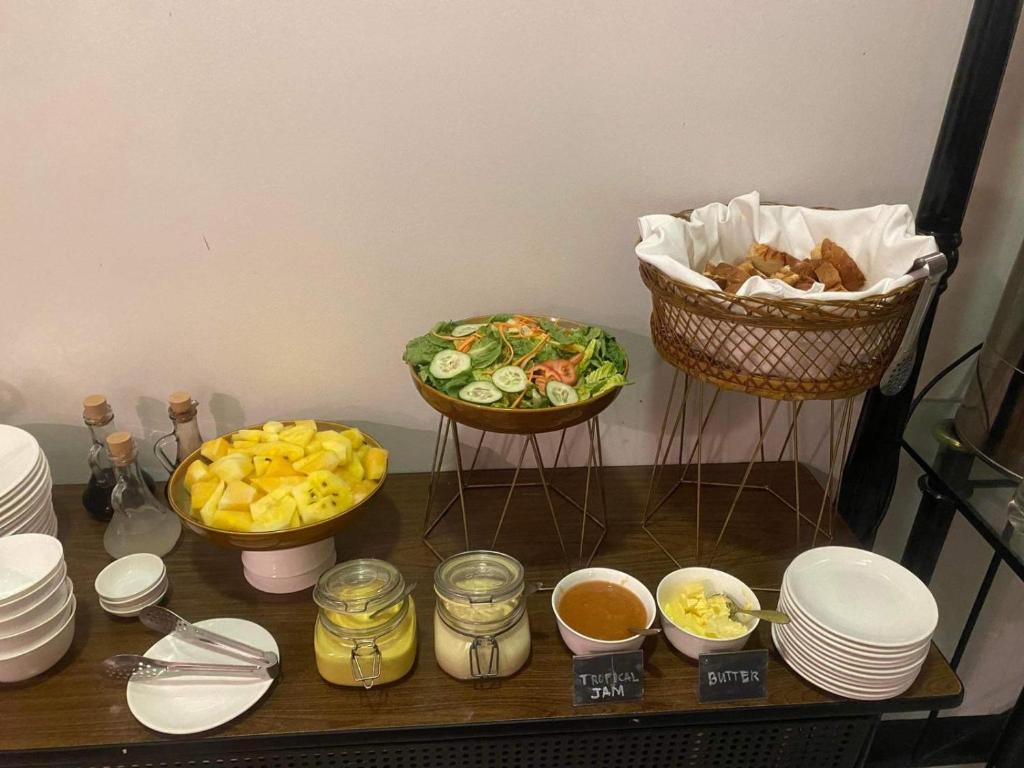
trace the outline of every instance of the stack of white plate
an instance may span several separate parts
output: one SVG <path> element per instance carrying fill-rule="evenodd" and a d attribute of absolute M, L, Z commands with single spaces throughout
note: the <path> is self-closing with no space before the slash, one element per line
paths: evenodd
<path fill-rule="evenodd" d="M 138 553 L 119 558 L 108 565 L 98 575 L 94 584 L 102 608 L 110 614 L 122 617 L 135 617 L 145 608 L 161 601 L 167 594 L 169 587 L 169 581 L 165 565 L 160 557 L 147 553 Z"/>
<path fill-rule="evenodd" d="M 789 666 L 809 682 L 835 694 L 854 699 L 877 700 L 897 696 L 909 688 L 917 676 L 926 657 L 939 614 L 936 603 L 928 588 L 912 573 L 886 557 L 867 551 L 843 547 L 822 547 L 807 551 L 793 560 L 784 576 L 778 608 L 791 616 L 789 625 L 772 624 L 772 633 L 776 648 Z"/>
<path fill-rule="evenodd" d="M 52 501 L 52 480 L 47 460 L 35 438 L 26 431 L 8 425 L 0 425 L 0 536 L 24 533 L 44 533 L 52 536 L 57 534 L 57 523 Z"/>
<path fill-rule="evenodd" d="M 68 577 L 61 544 L 56 538 L 42 534 L 31 533 L 11 535 L 0 539 L 0 682 L 17 682 L 42 673 L 57 663 L 69 649 L 74 635 L 76 603 L 72 582 Z"/>

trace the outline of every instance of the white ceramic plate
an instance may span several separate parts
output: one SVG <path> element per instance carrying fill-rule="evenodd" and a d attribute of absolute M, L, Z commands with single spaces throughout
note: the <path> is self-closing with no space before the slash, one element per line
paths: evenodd
<path fill-rule="evenodd" d="M 911 662 L 900 667 L 861 666 L 850 663 L 846 660 L 820 653 L 811 645 L 806 644 L 782 627 L 772 636 L 778 638 L 778 642 L 785 645 L 789 651 L 800 657 L 801 661 L 819 671 L 824 675 L 834 677 L 838 680 L 867 687 L 887 686 L 908 675 L 916 675 L 927 656 L 922 655 Z"/>
<path fill-rule="evenodd" d="M 41 463 L 40 468 L 36 470 L 20 484 L 0 498 L 0 518 L 5 519 L 11 515 L 15 514 L 23 508 L 35 502 L 42 493 L 52 487 L 52 480 L 46 463 Z"/>
<path fill-rule="evenodd" d="M 832 693 L 852 699 L 865 700 L 881 700 L 891 698 L 904 692 L 912 685 L 919 672 L 889 681 L 888 686 L 868 687 L 843 680 L 833 674 L 823 671 L 818 667 L 808 664 L 797 655 L 792 650 L 780 636 L 777 630 L 778 625 L 772 625 L 773 640 L 776 648 L 788 666 L 801 677 L 816 686 Z"/>
<path fill-rule="evenodd" d="M 898 647 L 915 645 L 932 636 L 938 620 L 937 605 L 928 588 L 912 573 L 893 561 L 869 551 L 844 547 L 822 547 L 806 551 L 795 558 L 785 572 L 783 585 L 790 603 L 829 631 L 851 642 L 876 647 Z"/>
<path fill-rule="evenodd" d="M 129 708 L 138 721 L 150 729 L 167 734 L 192 734 L 215 728 L 239 716 L 255 705 L 274 682 L 265 672 L 259 676 L 247 677 L 176 676 L 144 679 L 133 677 L 127 684 L 127 701 Z M 163 660 L 223 663 L 238 663 L 238 659 L 169 635 L 164 637 L 147 650 L 145 655 Z M 253 622 L 231 618 L 221 618 L 196 622 L 197 626 L 205 628 L 280 655 L 278 645 L 268 631 Z"/>
<path fill-rule="evenodd" d="M 36 487 L 19 499 L 16 503 L 12 503 L 0 512 L 0 526 L 8 526 L 10 522 L 25 514 L 29 510 L 37 508 L 45 501 L 52 498 L 52 481 L 47 474 Z"/>
<path fill-rule="evenodd" d="M 19 533 L 40 533 L 46 528 L 50 518 L 55 514 L 50 499 L 44 499 L 42 504 L 36 509 L 30 511 L 2 529 L 0 535 L 11 535 Z"/>
<path fill-rule="evenodd" d="M 791 622 L 784 626 L 785 636 L 790 637 L 799 637 L 808 644 L 812 644 L 822 652 L 832 656 L 844 658 L 857 663 L 887 666 L 900 666 L 927 653 L 930 643 L 930 638 L 918 644 L 897 649 L 882 647 L 873 648 L 858 644 L 853 644 L 830 632 L 806 617 L 787 600 L 786 595 L 781 595 L 778 608 L 791 616 Z"/>
<path fill-rule="evenodd" d="M 34 470 L 42 453 L 38 443 L 32 435 L 16 427 L 0 424 L 0 499 L 20 485 Z"/>

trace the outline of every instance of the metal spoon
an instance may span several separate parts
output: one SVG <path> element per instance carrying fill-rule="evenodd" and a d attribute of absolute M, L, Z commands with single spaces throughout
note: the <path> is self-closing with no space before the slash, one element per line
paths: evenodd
<path fill-rule="evenodd" d="M 129 679 L 136 675 L 146 678 L 154 678 L 170 674 L 191 675 L 209 675 L 222 676 L 226 675 L 259 676 L 264 672 L 272 678 L 276 678 L 280 667 L 273 665 L 268 667 L 255 664 L 241 665 L 166 661 L 135 654 L 120 654 L 105 659 L 102 663 L 102 668 L 107 675 L 119 679 Z"/>
<path fill-rule="evenodd" d="M 658 635 L 661 631 L 661 627 L 639 628 L 628 627 L 627 631 L 634 635 L 645 636 L 645 637 Z"/>
<path fill-rule="evenodd" d="M 710 596 L 709 600 L 714 597 L 719 596 L 724 598 L 729 608 L 730 618 L 734 618 L 736 614 L 742 614 L 747 615 L 773 623 L 784 624 L 788 624 L 791 620 L 788 615 L 778 610 L 762 609 L 747 609 L 739 608 L 736 602 L 730 597 L 722 593 L 717 593 Z"/>
<path fill-rule="evenodd" d="M 218 646 L 238 652 L 260 667 L 268 667 L 278 664 L 279 660 L 275 653 L 261 650 L 242 642 L 194 625 L 167 608 L 155 605 L 145 608 L 139 615 L 140 620 L 146 627 L 166 635 L 172 633 L 207 646 Z"/>

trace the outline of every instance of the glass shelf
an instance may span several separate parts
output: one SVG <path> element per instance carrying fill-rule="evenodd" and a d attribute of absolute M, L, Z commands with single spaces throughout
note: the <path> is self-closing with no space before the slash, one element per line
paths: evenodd
<path fill-rule="evenodd" d="M 1020 578 L 1024 579 L 1024 533 L 1015 530 L 1007 521 L 1007 506 L 1017 484 L 1015 480 L 987 463 L 958 439 L 952 421 L 960 401 L 938 400 L 925 400 L 913 412 L 904 434 L 903 444 L 906 451 L 929 475 L 936 489 L 949 497 L 959 511 L 989 543 Z"/>

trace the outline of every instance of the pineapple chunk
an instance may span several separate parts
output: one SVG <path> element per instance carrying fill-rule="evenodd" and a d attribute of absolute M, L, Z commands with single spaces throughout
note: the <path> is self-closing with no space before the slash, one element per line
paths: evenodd
<path fill-rule="evenodd" d="M 324 448 L 319 438 L 314 437 L 311 441 L 304 446 L 305 453 L 307 456 L 318 452 Z"/>
<path fill-rule="evenodd" d="M 316 436 L 321 439 L 328 438 L 336 438 L 341 436 L 341 433 L 335 430 L 325 429 L 317 432 Z"/>
<path fill-rule="evenodd" d="M 220 481 L 211 474 L 206 479 L 193 483 L 191 490 L 190 506 L 194 512 L 198 512 L 205 504 L 216 489 Z"/>
<path fill-rule="evenodd" d="M 355 503 L 359 503 L 369 496 L 374 491 L 378 484 L 369 480 L 360 480 L 352 486 L 353 499 Z"/>
<path fill-rule="evenodd" d="M 257 477 L 261 477 L 265 475 L 269 468 L 274 458 L 267 456 L 256 456 L 253 458 L 254 470 L 254 475 Z"/>
<path fill-rule="evenodd" d="M 210 526 L 214 516 L 217 511 L 220 500 L 226 487 L 226 483 L 220 481 L 201 509 L 200 512 L 200 517 L 205 525 Z"/>
<path fill-rule="evenodd" d="M 325 450 L 330 450 L 337 454 L 339 458 L 340 464 L 346 464 L 352 460 L 354 453 L 352 443 L 345 437 L 339 435 L 335 438 L 322 438 L 321 442 Z"/>
<path fill-rule="evenodd" d="M 300 510 L 316 502 L 319 498 L 312 488 L 307 479 L 301 483 L 292 487 L 290 493 L 297 503 Z"/>
<path fill-rule="evenodd" d="M 315 434 L 315 429 L 312 430 L 296 426 L 286 428 L 286 429 L 279 433 L 281 441 L 304 447 L 312 440 Z"/>
<path fill-rule="evenodd" d="M 241 480 L 253 472 L 253 464 L 251 459 L 241 454 L 227 455 L 210 465 L 210 469 L 213 474 L 226 483 L 236 480 Z"/>
<path fill-rule="evenodd" d="M 284 428 L 283 422 L 275 421 L 268 421 L 262 426 L 262 432 L 275 434 L 280 433 Z"/>
<path fill-rule="evenodd" d="M 261 443 L 253 448 L 255 455 L 262 455 L 274 457 L 281 457 L 291 461 L 295 461 L 302 458 L 304 454 L 302 447 L 282 440 L 277 442 Z"/>
<path fill-rule="evenodd" d="M 211 524 L 214 527 L 225 530 L 230 530 L 247 532 L 252 530 L 253 521 L 248 509 L 237 510 L 233 509 L 225 509 L 221 508 L 214 513 Z"/>
<path fill-rule="evenodd" d="M 245 453 L 249 453 L 253 447 L 259 444 L 257 441 L 239 440 L 234 440 L 231 445 L 231 451 L 234 452 L 236 451 Z"/>
<path fill-rule="evenodd" d="M 184 484 L 187 489 L 191 489 L 194 483 L 204 480 L 209 480 L 211 477 L 208 467 L 204 462 L 196 460 L 191 463 L 186 471 L 184 478 Z"/>
<path fill-rule="evenodd" d="M 251 482 L 254 486 L 265 493 L 270 494 L 280 488 L 290 488 L 302 482 L 305 478 L 300 475 L 294 475 L 290 476 L 268 477 L 253 478 Z"/>
<path fill-rule="evenodd" d="M 280 440 L 280 436 L 278 433 L 262 432 L 262 441 L 269 443 L 277 442 Z"/>
<path fill-rule="evenodd" d="M 255 443 L 261 442 L 262 438 L 262 431 L 258 429 L 242 429 L 233 434 L 233 441 L 241 440 L 254 442 Z"/>
<path fill-rule="evenodd" d="M 265 477 L 276 477 L 291 476 L 297 474 L 293 468 L 291 463 L 288 459 L 281 457 L 272 457 L 271 462 L 268 466 L 264 474 Z"/>
<path fill-rule="evenodd" d="M 321 498 L 342 493 L 348 490 L 348 485 L 344 480 L 328 470 L 318 470 L 309 474 L 307 479 L 314 492 Z"/>
<path fill-rule="evenodd" d="M 356 452 L 356 456 L 361 462 L 369 451 L 371 446 L 364 443 Z"/>
<path fill-rule="evenodd" d="M 305 420 L 298 420 L 293 423 L 293 427 L 302 427 L 300 428 L 311 430 L 315 433 L 318 427 L 316 421 L 311 419 L 307 419 Z"/>
<path fill-rule="evenodd" d="M 340 433 L 350 441 L 354 449 L 357 450 L 364 444 L 364 437 L 360 430 L 355 428 L 351 428 Z"/>
<path fill-rule="evenodd" d="M 384 475 L 387 464 L 388 454 L 385 449 L 376 447 L 371 447 L 362 462 L 365 472 L 365 477 L 370 480 L 378 480 Z"/>
<path fill-rule="evenodd" d="M 218 505 L 219 509 L 236 511 L 237 510 L 248 510 L 250 505 L 255 500 L 257 489 L 241 480 L 233 480 L 228 482 L 225 490 Z"/>
<path fill-rule="evenodd" d="M 293 514 L 292 518 L 289 525 L 290 528 L 296 528 L 301 527 L 302 523 L 300 514 L 297 509 Z"/>
<path fill-rule="evenodd" d="M 293 466 L 294 470 L 308 475 L 318 470 L 332 470 L 339 465 L 340 461 L 337 455 L 331 451 L 322 451 L 294 462 Z"/>
<path fill-rule="evenodd" d="M 358 461 L 353 461 L 343 467 L 338 468 L 337 473 L 343 478 L 348 481 L 350 485 L 354 485 L 365 478 L 365 471 L 363 465 Z"/>
<path fill-rule="evenodd" d="M 229 448 L 228 442 L 223 438 L 217 438 L 203 443 L 200 450 L 201 455 L 213 462 L 227 455 Z"/>
<path fill-rule="evenodd" d="M 276 500 L 291 496 L 291 488 L 295 486 L 282 486 L 275 489 L 268 494 L 272 498 Z"/>

